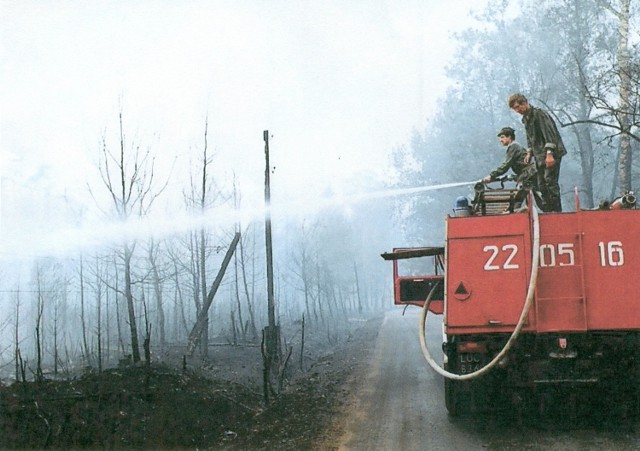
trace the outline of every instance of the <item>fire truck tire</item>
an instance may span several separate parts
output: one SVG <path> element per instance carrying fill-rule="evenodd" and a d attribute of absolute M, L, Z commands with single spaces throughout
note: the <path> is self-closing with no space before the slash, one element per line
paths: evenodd
<path fill-rule="evenodd" d="M 630 371 L 627 376 L 628 378 L 625 385 L 630 387 L 628 399 L 629 411 L 631 417 L 636 418 L 640 418 L 640 350 L 639 350 L 632 362 Z"/>
<path fill-rule="evenodd" d="M 636 350 L 633 367 L 632 378 L 630 382 L 633 388 L 635 397 L 632 401 L 632 407 L 633 413 L 636 418 L 640 418 L 640 334 L 636 334 Z"/>
<path fill-rule="evenodd" d="M 456 382 L 448 378 L 444 378 L 445 405 L 448 412 L 451 417 L 457 417 L 460 412 L 458 408 L 460 399 L 459 401 L 458 395 L 456 389 Z"/>
<path fill-rule="evenodd" d="M 458 418 L 472 412 L 472 406 L 469 402 L 469 397 L 465 395 L 462 385 L 465 382 L 456 381 L 449 378 L 444 378 L 444 386 L 445 406 L 451 419 Z"/>

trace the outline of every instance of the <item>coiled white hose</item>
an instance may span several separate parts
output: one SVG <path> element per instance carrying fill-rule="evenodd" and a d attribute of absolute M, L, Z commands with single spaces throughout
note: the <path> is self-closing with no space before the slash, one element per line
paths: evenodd
<path fill-rule="evenodd" d="M 528 315 L 528 313 L 533 302 L 538 272 L 539 258 L 539 244 L 540 240 L 539 231 L 539 222 L 538 213 L 534 205 L 532 207 L 533 233 L 532 266 L 526 300 L 518 322 L 507 342 L 503 348 L 488 364 L 476 371 L 462 375 L 449 372 L 438 365 L 429 352 L 426 340 L 426 320 L 430 302 L 436 287 L 432 288 L 424 304 L 422 311 L 419 330 L 420 340 L 423 355 L 428 363 L 436 372 L 445 377 L 452 380 L 461 381 L 470 380 L 481 376 L 489 371 L 507 354 L 520 333 Z"/>

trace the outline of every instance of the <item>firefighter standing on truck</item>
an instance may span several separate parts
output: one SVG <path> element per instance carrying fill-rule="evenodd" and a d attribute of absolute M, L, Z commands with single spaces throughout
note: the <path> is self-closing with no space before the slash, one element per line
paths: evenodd
<path fill-rule="evenodd" d="M 558 182 L 561 162 L 562 158 L 567 152 L 553 118 L 545 111 L 529 104 L 527 98 L 520 93 L 510 95 L 507 101 L 510 108 L 522 116 L 522 120 L 527 136 L 528 152 L 526 161 L 529 162 L 535 156 L 537 173 L 537 183 L 542 195 L 542 211 L 547 212 L 562 212 L 560 187 Z"/>
<path fill-rule="evenodd" d="M 516 182 L 525 189 L 536 189 L 536 169 L 533 162 L 525 163 L 526 151 L 520 144 L 515 141 L 515 130 L 510 127 L 503 127 L 497 135 L 501 144 L 506 147 L 506 154 L 503 163 L 494 170 L 487 176 L 483 178 L 483 182 L 488 183 L 495 180 L 500 176 L 505 174 L 510 168 L 516 176 Z"/>

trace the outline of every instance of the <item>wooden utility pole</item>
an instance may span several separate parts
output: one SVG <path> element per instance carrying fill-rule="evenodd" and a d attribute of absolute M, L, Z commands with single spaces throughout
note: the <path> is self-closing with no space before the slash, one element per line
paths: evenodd
<path fill-rule="evenodd" d="M 263 384 L 265 403 L 268 403 L 269 397 L 269 386 L 272 375 L 278 376 L 279 360 L 279 332 L 275 317 L 275 307 L 273 273 L 273 261 L 270 204 L 270 174 L 269 151 L 269 133 L 267 129 L 263 133 L 263 137 L 265 144 L 265 158 L 266 162 L 265 171 L 265 230 L 267 274 L 268 326 L 263 329 L 263 347 L 262 351 L 264 363 Z"/>
<path fill-rule="evenodd" d="M 273 271 L 272 235 L 271 226 L 270 203 L 270 174 L 269 151 L 269 134 L 267 129 L 263 133 L 265 145 L 265 158 L 266 162 L 265 175 L 265 230 L 267 269 L 268 311 L 268 324 L 270 328 L 275 326 L 275 305 L 274 294 Z"/>

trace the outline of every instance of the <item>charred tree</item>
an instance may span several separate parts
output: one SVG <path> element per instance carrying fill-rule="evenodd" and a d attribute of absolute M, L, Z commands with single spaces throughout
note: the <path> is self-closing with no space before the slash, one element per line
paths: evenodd
<path fill-rule="evenodd" d="M 243 288 L 247 303 L 247 308 L 249 316 L 249 320 L 248 329 L 250 329 L 251 335 L 253 340 L 257 340 L 258 334 L 255 319 L 254 305 L 252 291 L 250 293 L 247 277 L 246 259 L 244 247 L 244 239 L 241 239 L 239 243 L 239 255 L 241 276 Z M 255 279 L 251 284 L 252 288 L 255 287 Z M 255 271 L 252 271 L 253 277 L 255 278 Z M 247 236 L 245 232 L 245 237 Z"/>
<path fill-rule="evenodd" d="M 37 297 L 36 304 L 36 321 L 35 325 L 36 355 L 36 369 L 35 378 L 36 382 L 44 382 L 43 363 L 43 340 L 44 340 L 42 331 L 44 308 L 44 299 L 41 278 L 40 269 L 38 266 L 37 271 L 37 289 L 36 293 Z"/>
<path fill-rule="evenodd" d="M 203 225 L 199 229 L 192 232 L 189 239 L 189 248 L 190 260 L 188 267 L 193 283 L 193 296 L 197 317 L 200 318 L 206 301 L 209 272 L 209 259 L 213 249 L 221 249 L 222 247 L 212 245 L 212 234 L 209 227 Z M 212 171 L 213 157 L 209 147 L 208 122 L 206 118 L 199 172 L 191 175 L 191 182 L 185 197 L 187 207 L 192 209 L 195 213 L 203 217 L 212 206 L 221 198 L 221 194 L 212 179 Z M 198 338 L 201 353 L 204 358 L 208 355 L 209 329 L 208 325 L 209 317 L 201 319 L 205 322 Z"/>
<path fill-rule="evenodd" d="M 248 232 L 250 225 L 245 231 L 242 238 L 239 242 L 239 249 L 234 255 L 234 263 L 235 275 L 234 279 L 235 297 L 238 313 L 238 320 L 243 340 L 247 340 L 247 335 L 251 332 L 251 339 L 255 341 L 258 337 L 258 334 L 255 322 L 255 317 L 253 301 L 254 297 L 249 289 L 249 284 L 247 278 L 247 267 L 244 243 L 249 235 Z M 233 193 L 234 207 L 237 211 L 240 208 L 241 198 L 234 179 L 234 188 Z M 243 295 L 246 300 L 246 305 L 249 319 L 244 322 L 242 311 L 242 299 Z M 242 231 L 242 225 L 239 220 L 236 224 L 236 232 Z M 255 277 L 255 271 L 252 271 L 253 277 Z M 252 288 L 256 284 L 252 282 Z M 253 258 L 256 257 L 254 252 Z M 255 245 L 255 238 L 253 242 Z"/>
<path fill-rule="evenodd" d="M 150 275 L 154 293 L 157 319 L 157 326 L 159 337 L 159 345 L 161 350 L 165 349 L 166 343 L 165 314 L 163 299 L 163 288 L 162 283 L 163 277 L 161 277 L 160 270 L 158 263 L 158 251 L 159 247 L 152 239 L 148 248 L 147 258 L 150 266 Z"/>
<path fill-rule="evenodd" d="M 22 368 L 21 362 L 20 351 L 20 338 L 19 334 L 20 316 L 20 292 L 19 289 L 16 293 L 15 313 L 14 328 L 14 347 L 15 369 L 15 381 L 18 382 L 20 381 L 21 368 Z"/>
<path fill-rule="evenodd" d="M 131 248 L 128 243 L 124 245 L 122 256 L 124 267 L 124 294 L 126 302 L 128 318 L 129 329 L 131 341 L 132 358 L 134 363 L 139 362 L 141 358 L 140 357 L 139 342 L 137 328 L 137 318 L 136 318 L 134 302 L 132 286 L 131 261 L 135 247 L 135 242 Z"/>
<path fill-rule="evenodd" d="M 120 111 L 118 118 L 118 146 L 115 152 L 111 151 L 108 146 L 106 136 L 102 138 L 101 158 L 98 169 L 103 183 L 112 202 L 117 217 L 122 223 L 135 216 L 143 217 L 148 214 L 154 201 L 162 192 L 167 185 L 167 181 L 158 191 L 153 191 L 155 175 L 155 160 L 152 156 L 150 150 L 142 151 L 138 145 L 134 143 L 130 145 L 125 135 L 123 121 L 123 115 Z M 122 294 L 126 301 L 133 363 L 140 361 L 140 355 L 134 297 L 132 287 L 134 283 L 132 267 L 132 261 L 136 247 L 134 240 L 123 243 L 121 250 L 117 254 L 123 266 L 124 284 Z"/>
<path fill-rule="evenodd" d="M 102 373 L 103 367 L 103 343 L 102 306 L 103 286 L 100 279 L 100 265 L 96 257 L 96 269 L 95 267 L 96 275 L 95 287 L 96 305 L 96 330 L 97 352 L 97 359 L 98 373 Z M 108 323 L 108 309 L 107 311 L 107 325 Z M 107 309 L 108 307 L 108 298 L 107 300 Z M 108 328 L 107 330 L 107 338 L 108 336 Z M 108 344 L 107 349 L 108 351 Z"/>
<path fill-rule="evenodd" d="M 83 351 L 87 364 L 90 364 L 90 352 L 87 339 L 87 322 L 85 314 L 85 288 L 84 265 L 84 260 L 81 254 L 80 259 L 79 277 L 80 291 L 80 316 L 82 332 L 82 337 Z"/>

